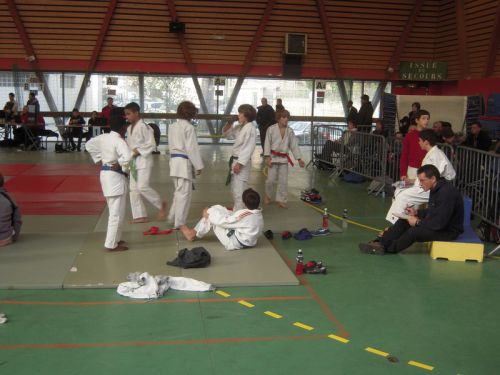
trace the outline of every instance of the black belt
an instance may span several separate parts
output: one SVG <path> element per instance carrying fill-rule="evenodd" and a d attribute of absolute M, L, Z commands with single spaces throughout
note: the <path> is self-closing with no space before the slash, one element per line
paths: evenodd
<path fill-rule="evenodd" d="M 230 229 L 227 234 L 228 238 L 229 237 L 235 236 L 234 237 L 237 241 L 242 247 L 243 248 L 250 248 L 251 246 L 246 245 L 241 242 L 237 237 L 235 234 L 235 230 L 234 229 Z"/>

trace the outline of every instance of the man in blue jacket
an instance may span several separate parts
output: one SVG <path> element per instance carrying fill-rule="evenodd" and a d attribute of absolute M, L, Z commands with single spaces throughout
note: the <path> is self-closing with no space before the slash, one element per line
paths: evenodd
<path fill-rule="evenodd" d="M 397 253 L 406 249 L 415 242 L 440 241 L 450 241 L 456 239 L 463 231 L 464 210 L 462 197 L 459 191 L 450 183 L 440 176 L 439 170 L 435 166 L 427 164 L 419 168 L 417 174 L 422 188 L 426 191 L 431 190 L 427 209 L 406 208 L 407 219 L 400 219 L 379 238 L 366 244 L 359 244 L 359 248 L 363 253 L 381 255 L 388 253 Z"/>

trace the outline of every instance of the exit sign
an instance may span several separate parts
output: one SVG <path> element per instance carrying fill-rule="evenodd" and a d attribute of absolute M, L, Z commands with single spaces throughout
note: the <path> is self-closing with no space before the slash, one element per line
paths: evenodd
<path fill-rule="evenodd" d="M 401 80 L 424 81 L 436 81 L 445 80 L 447 77 L 447 62 L 413 62 L 401 61 L 399 68 L 399 75 Z"/>

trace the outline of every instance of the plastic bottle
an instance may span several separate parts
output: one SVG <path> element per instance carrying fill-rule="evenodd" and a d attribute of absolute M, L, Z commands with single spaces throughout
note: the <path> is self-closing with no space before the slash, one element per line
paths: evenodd
<path fill-rule="evenodd" d="M 348 226 L 347 217 L 347 213 L 348 213 L 347 209 L 345 209 L 343 210 L 342 221 L 342 229 L 345 230 L 346 230 Z"/>
<path fill-rule="evenodd" d="M 327 208 L 324 208 L 324 211 L 322 215 L 322 228 L 327 229 L 328 229 L 329 225 L 329 216 L 327 210 Z"/>
<path fill-rule="evenodd" d="M 304 257 L 301 249 L 299 249 L 297 254 L 296 261 L 296 269 L 295 274 L 298 275 L 302 275 L 303 273 L 303 267 Z"/>

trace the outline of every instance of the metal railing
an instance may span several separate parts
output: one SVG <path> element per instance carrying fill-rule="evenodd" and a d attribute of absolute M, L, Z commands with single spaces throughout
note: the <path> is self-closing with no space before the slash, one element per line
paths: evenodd
<path fill-rule="evenodd" d="M 457 176 L 456 181 L 456 185 L 461 192 L 471 198 L 473 203 L 473 213 L 483 220 L 500 229 L 500 155 L 492 152 L 487 152 L 462 146 L 458 146 L 456 150 Z"/>

